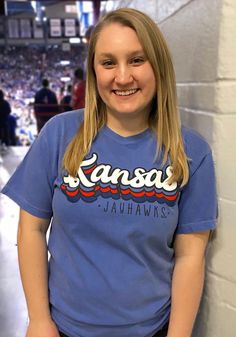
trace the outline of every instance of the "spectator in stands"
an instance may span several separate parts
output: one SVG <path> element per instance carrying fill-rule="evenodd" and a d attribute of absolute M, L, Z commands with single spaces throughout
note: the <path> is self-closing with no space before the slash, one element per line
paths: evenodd
<path fill-rule="evenodd" d="M 0 90 L 0 138 L 1 144 L 5 144 L 3 145 L 5 146 L 9 145 L 9 116 L 11 112 L 11 108 L 9 103 L 8 101 L 4 99 L 4 94 L 3 90 Z"/>
<path fill-rule="evenodd" d="M 85 107 L 85 91 L 86 83 L 84 79 L 84 72 L 82 68 L 77 68 L 74 73 L 74 80 L 72 96 L 72 103 L 71 103 L 73 110 L 83 108 Z"/>
<path fill-rule="evenodd" d="M 16 134 L 17 122 L 17 117 L 12 114 L 11 113 L 8 117 L 8 123 L 9 139 L 9 144 L 10 146 L 14 146 L 17 145 L 17 141 L 18 141 Z"/>
<path fill-rule="evenodd" d="M 60 86 L 59 92 L 57 96 L 58 102 L 62 102 L 61 101 L 64 96 L 65 90 L 64 84 L 61 88 Z"/>
<path fill-rule="evenodd" d="M 34 109 L 37 125 L 38 133 L 41 129 L 48 120 L 59 112 L 59 108 L 57 100 L 56 95 L 50 88 L 49 90 L 49 83 L 48 79 L 43 79 L 42 82 L 42 88 L 37 92 L 35 96 Z"/>
<path fill-rule="evenodd" d="M 62 99 L 61 98 L 60 107 L 61 112 L 64 112 L 72 110 L 71 102 L 72 98 L 72 85 L 70 84 L 68 84 L 66 93 Z"/>
<path fill-rule="evenodd" d="M 38 45 L 33 45 L 29 44 L 28 46 L 0 46 L 0 87 L 4 92 L 10 105 L 12 110 L 17 118 L 17 127 L 24 125 L 27 128 L 31 129 L 31 125 L 35 123 L 35 118 L 32 118 L 29 127 L 27 115 L 23 113 L 25 109 L 34 97 L 36 92 L 41 85 L 43 78 L 49 78 L 50 86 L 57 93 L 59 92 L 62 85 L 61 78 L 64 77 L 74 78 L 74 70 L 78 67 L 83 67 L 84 59 L 86 56 L 86 50 L 87 44 L 71 46 L 70 55 L 70 66 L 63 66 L 60 61 L 68 58 L 68 52 L 66 52 L 56 46 L 49 45 L 45 52 L 45 47 Z M 56 100 L 60 103 L 60 98 Z M 27 73 L 27 77 L 23 75 Z"/>

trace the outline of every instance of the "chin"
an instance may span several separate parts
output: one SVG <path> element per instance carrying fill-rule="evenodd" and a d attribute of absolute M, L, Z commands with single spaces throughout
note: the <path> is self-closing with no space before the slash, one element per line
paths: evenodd
<path fill-rule="evenodd" d="M 125 114 L 123 115 L 128 114 L 126 115 L 131 114 L 132 114 L 136 115 L 140 113 L 141 113 L 142 109 L 136 109 L 132 106 L 129 106 L 125 107 L 121 107 L 112 109 L 110 110 L 116 112 L 114 113 Z"/>

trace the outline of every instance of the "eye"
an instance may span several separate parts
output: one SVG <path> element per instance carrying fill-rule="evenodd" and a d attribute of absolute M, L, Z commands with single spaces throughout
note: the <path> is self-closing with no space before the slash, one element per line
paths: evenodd
<path fill-rule="evenodd" d="M 135 57 L 131 59 L 130 63 L 134 65 L 140 65 L 144 63 L 145 62 L 145 58 L 143 57 L 137 56 L 139 57 Z"/>
<path fill-rule="evenodd" d="M 101 65 L 105 68 L 112 68 L 114 66 L 114 62 L 112 60 L 108 59 L 109 60 L 105 60 L 101 61 Z"/>

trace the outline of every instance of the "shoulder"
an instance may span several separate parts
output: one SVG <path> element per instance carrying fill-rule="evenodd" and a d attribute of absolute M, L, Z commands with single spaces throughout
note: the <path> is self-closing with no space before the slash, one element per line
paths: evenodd
<path fill-rule="evenodd" d="M 40 90 L 36 91 L 35 95 L 36 97 L 40 95 L 42 90 L 43 89 L 38 89 Z"/>
<path fill-rule="evenodd" d="M 51 89 L 47 89 L 49 94 L 54 95 L 52 96 L 56 96 L 56 93 Z"/>
<path fill-rule="evenodd" d="M 42 88 L 40 89 L 36 92 L 35 97 L 39 97 L 44 96 L 47 92 L 46 93 L 45 88 Z"/>
<path fill-rule="evenodd" d="M 186 127 L 182 127 L 182 134 L 184 145 L 185 151 L 189 161 L 191 171 L 195 171 L 195 169 L 199 166 L 206 156 L 210 155 L 211 157 L 211 149 L 207 141 L 196 131 L 192 129 Z"/>
<path fill-rule="evenodd" d="M 62 113 L 51 118 L 44 126 L 40 132 L 36 140 L 36 143 L 44 144 L 49 151 L 54 154 L 59 154 L 57 155 L 62 156 L 67 146 L 75 135 L 83 119 L 83 110 L 75 110 L 68 112 Z"/>
<path fill-rule="evenodd" d="M 53 131 L 53 134 L 58 133 L 65 133 L 72 136 L 75 134 L 84 118 L 84 111 L 85 110 L 81 109 L 79 110 L 75 110 L 59 114 L 53 117 L 48 121 L 43 129 L 45 133 L 52 133 Z"/>
<path fill-rule="evenodd" d="M 205 155 L 210 152 L 211 152 L 211 149 L 207 141 L 196 131 L 192 129 L 186 127 L 182 127 L 182 135 L 184 143 L 185 149 L 187 155 L 195 155 L 193 154 Z"/>
<path fill-rule="evenodd" d="M 10 107 L 10 103 L 6 100 L 4 100 L 4 103 L 5 107 Z"/>

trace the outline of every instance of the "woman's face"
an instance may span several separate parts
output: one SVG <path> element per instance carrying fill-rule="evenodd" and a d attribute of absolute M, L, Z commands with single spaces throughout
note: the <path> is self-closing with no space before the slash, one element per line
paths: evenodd
<path fill-rule="evenodd" d="M 107 107 L 108 119 L 110 114 L 117 118 L 120 118 L 128 115 L 132 115 L 142 119 L 146 119 L 150 111 L 153 97 L 156 93 L 156 82 L 153 70 L 145 55 L 142 47 L 134 30 L 126 26 L 123 26 L 117 23 L 113 23 L 104 27 L 101 32 L 96 43 L 94 63 L 98 91 L 100 96 Z"/>

